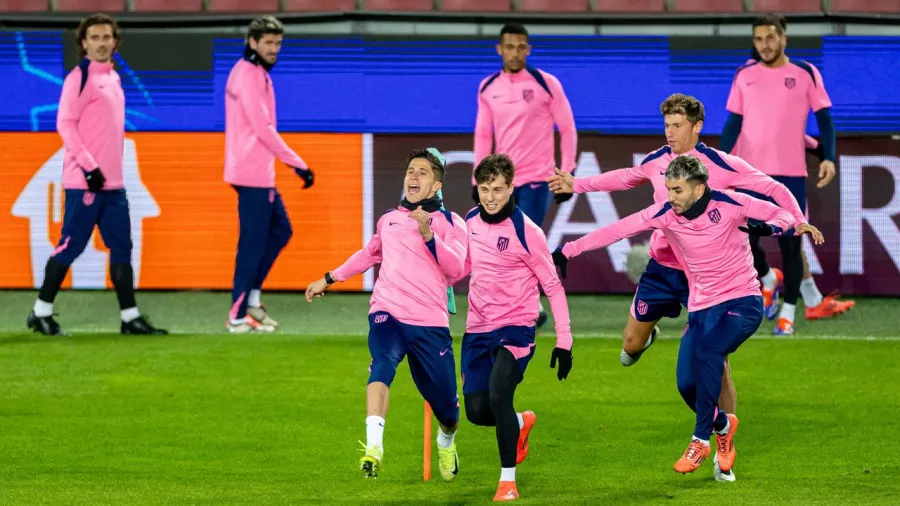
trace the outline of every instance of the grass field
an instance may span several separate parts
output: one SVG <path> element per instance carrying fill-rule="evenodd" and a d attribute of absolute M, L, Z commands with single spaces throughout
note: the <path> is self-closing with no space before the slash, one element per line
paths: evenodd
<path fill-rule="evenodd" d="M 228 293 L 139 293 L 140 306 L 159 325 L 177 331 L 166 338 L 120 337 L 114 293 L 107 292 L 61 293 L 57 305 L 61 323 L 75 334 L 68 338 L 47 338 L 23 330 L 34 292 L 0 292 L 0 504 L 489 504 L 500 470 L 493 430 L 462 422 L 457 439 L 462 467 L 455 483 L 441 483 L 435 463 L 432 482 L 422 482 L 422 404 L 403 363 L 394 384 L 385 435 L 386 459 L 378 480 L 364 480 L 358 469 L 359 441 L 365 438 L 364 390 L 369 360 L 365 339 L 368 296 L 332 294 L 310 306 L 298 295 L 267 295 L 264 301 L 283 329 L 274 335 L 232 336 L 223 332 Z M 894 319 L 900 312 L 900 299 L 862 299 L 852 313 L 831 321 L 798 323 L 798 335 L 790 339 L 772 339 L 769 322 L 733 356 L 733 374 L 738 390 L 737 483 L 713 482 L 711 460 L 695 475 L 678 475 L 670 468 L 689 442 L 694 417 L 678 396 L 674 381 L 675 357 L 684 319 L 663 322 L 663 337 L 634 368 L 619 366 L 620 333 L 631 298 L 572 296 L 570 302 L 576 343 L 574 367 L 568 381 L 559 383 L 549 365 L 552 337 L 539 337 L 537 353 L 517 394 L 517 409 L 533 409 L 538 415 L 528 460 L 517 471 L 522 504 L 821 504 L 900 504 L 900 458 L 895 451 L 900 438 L 900 345 Z M 453 326 L 457 355 L 466 306 L 461 297 Z"/>

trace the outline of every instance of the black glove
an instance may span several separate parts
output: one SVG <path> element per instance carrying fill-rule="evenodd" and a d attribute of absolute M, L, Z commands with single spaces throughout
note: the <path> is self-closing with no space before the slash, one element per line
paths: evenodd
<path fill-rule="evenodd" d="M 310 187 L 314 184 L 314 175 L 312 170 L 308 168 L 301 168 L 293 167 L 293 169 L 298 176 L 304 181 L 303 189 L 306 189 Z"/>
<path fill-rule="evenodd" d="M 99 167 L 89 172 L 85 171 L 85 178 L 87 182 L 89 190 L 92 192 L 98 192 L 102 190 L 106 180 L 101 171 Z"/>
<path fill-rule="evenodd" d="M 476 206 L 480 205 L 480 199 L 479 194 L 478 187 L 473 185 L 472 188 L 472 192 L 471 196 Z"/>
<path fill-rule="evenodd" d="M 566 279 L 567 275 L 567 264 L 568 260 L 566 256 L 561 252 L 561 246 L 552 253 L 552 257 L 555 265 L 559 267 L 561 279 Z"/>
<path fill-rule="evenodd" d="M 773 235 L 773 230 L 769 224 L 763 223 L 748 223 L 747 227 L 739 226 L 738 229 L 746 233 L 751 236 L 764 237 Z"/>
<path fill-rule="evenodd" d="M 555 369 L 557 361 L 559 362 L 559 367 L 557 370 L 557 376 L 560 381 L 566 379 L 572 368 L 572 362 L 573 358 L 571 350 L 567 350 L 557 347 L 552 351 L 550 367 Z"/>
<path fill-rule="evenodd" d="M 554 199 L 557 204 L 558 205 L 569 200 L 573 197 L 574 193 L 557 193 L 559 194 L 554 194 Z"/>

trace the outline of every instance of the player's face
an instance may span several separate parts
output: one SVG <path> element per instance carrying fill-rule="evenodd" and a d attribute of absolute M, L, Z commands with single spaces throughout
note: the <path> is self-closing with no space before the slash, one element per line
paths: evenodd
<path fill-rule="evenodd" d="M 702 121 L 698 121 L 694 124 L 690 123 L 685 114 L 669 114 L 664 116 L 665 130 L 666 139 L 669 146 L 675 154 L 680 154 L 688 152 L 696 146 L 703 123 Z"/>
<path fill-rule="evenodd" d="M 487 213 L 492 215 L 500 212 L 509 201 L 514 190 L 513 186 L 507 183 L 504 177 L 500 176 L 496 176 L 492 181 L 482 183 L 478 185 L 479 200 Z"/>
<path fill-rule="evenodd" d="M 504 34 L 501 39 L 500 44 L 497 45 L 497 52 L 502 58 L 504 71 L 513 73 L 521 71 L 525 67 L 527 58 L 530 54 L 531 45 L 529 45 L 527 36 L 518 34 Z"/>
<path fill-rule="evenodd" d="M 404 180 L 404 186 L 406 198 L 410 203 L 416 203 L 428 198 L 432 198 L 442 186 L 441 182 L 437 181 L 432 165 L 427 159 L 421 158 L 415 158 L 409 163 Z"/>
<path fill-rule="evenodd" d="M 85 38 L 82 42 L 82 46 L 85 51 L 87 57 L 93 61 L 104 63 L 110 61 L 117 44 L 113 32 L 112 26 L 108 24 L 101 24 L 88 27 L 86 31 Z"/>
<path fill-rule="evenodd" d="M 273 65 L 277 60 L 278 55 L 282 47 L 283 35 L 279 34 L 265 34 L 257 41 L 250 36 L 249 41 L 250 47 L 255 51 L 268 63 Z"/>
<path fill-rule="evenodd" d="M 673 210 L 676 214 L 682 214 L 696 203 L 699 198 L 702 197 L 705 190 L 705 185 L 701 183 L 690 183 L 684 179 L 667 179 L 666 184 L 668 191 L 668 201 L 671 205 Z"/>
<path fill-rule="evenodd" d="M 779 35 L 775 26 L 770 25 L 768 26 L 759 26 L 753 29 L 753 43 L 755 48 L 760 55 L 762 61 L 767 64 L 772 64 L 782 57 L 786 43 L 786 34 Z"/>

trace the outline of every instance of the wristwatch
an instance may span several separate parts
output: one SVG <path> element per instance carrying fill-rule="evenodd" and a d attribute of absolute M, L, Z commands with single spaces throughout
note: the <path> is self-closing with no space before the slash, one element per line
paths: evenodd
<path fill-rule="evenodd" d="M 331 276 L 330 272 L 326 272 L 324 276 L 324 278 L 327 284 L 330 285 L 334 284 L 337 281 Z"/>

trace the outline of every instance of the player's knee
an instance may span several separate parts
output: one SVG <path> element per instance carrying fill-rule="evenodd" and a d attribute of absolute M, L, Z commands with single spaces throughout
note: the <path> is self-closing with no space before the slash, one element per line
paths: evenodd
<path fill-rule="evenodd" d="M 690 403 L 690 399 L 694 399 L 696 392 L 696 384 L 695 379 L 687 375 L 678 375 L 676 381 L 678 391 L 685 400 L 685 401 Z"/>
<path fill-rule="evenodd" d="M 646 332 L 641 332 L 634 329 L 626 328 L 623 334 L 623 350 L 630 355 L 634 355 L 640 352 L 648 339 L 652 331 L 652 327 Z"/>
<path fill-rule="evenodd" d="M 127 247 L 115 248 L 110 250 L 110 264 L 131 264 L 132 258 L 132 250 L 129 244 Z"/>
<path fill-rule="evenodd" d="M 368 383 L 380 382 L 390 387 L 395 376 L 396 372 L 396 364 L 386 360 L 377 360 L 372 363 L 370 367 L 370 375 Z"/>
<path fill-rule="evenodd" d="M 286 246 L 292 238 L 294 232 L 292 227 L 289 223 L 285 223 L 285 227 L 280 227 L 276 233 L 276 238 L 282 247 Z"/>
<path fill-rule="evenodd" d="M 495 423 L 487 392 L 475 392 L 465 396 L 465 405 L 467 420 L 474 425 L 487 426 L 493 426 Z"/>
<path fill-rule="evenodd" d="M 71 236 L 66 236 L 53 252 L 52 258 L 64 266 L 70 266 L 81 254 L 86 248 L 88 241 Z"/>
<path fill-rule="evenodd" d="M 459 422 L 459 399 L 455 392 L 450 395 L 441 395 L 438 397 L 430 396 L 425 400 L 429 403 L 436 418 L 440 424 L 446 427 L 453 427 Z"/>

